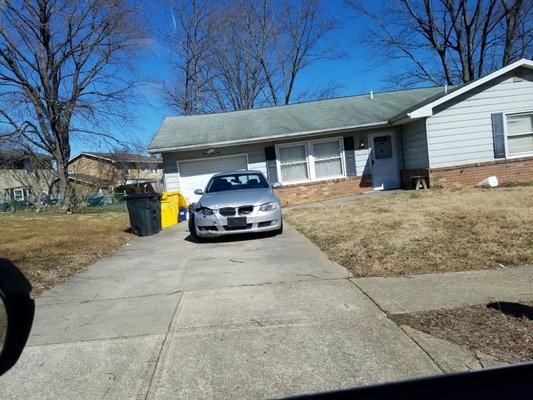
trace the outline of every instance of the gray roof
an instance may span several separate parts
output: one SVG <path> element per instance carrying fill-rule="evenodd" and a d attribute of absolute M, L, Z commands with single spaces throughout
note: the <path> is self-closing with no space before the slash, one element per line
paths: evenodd
<path fill-rule="evenodd" d="M 162 160 L 152 157 L 148 157 L 138 154 L 127 153 L 121 152 L 114 153 L 92 152 L 81 152 L 70 160 L 68 161 L 71 162 L 80 157 L 84 156 L 102 159 L 107 161 L 123 163 L 143 163 L 158 164 L 162 163 Z"/>
<path fill-rule="evenodd" d="M 384 125 L 401 118 L 410 110 L 444 95 L 444 87 L 431 87 L 379 93 L 374 93 L 372 98 L 369 94 L 288 105 L 223 113 L 175 117 L 167 117 L 153 139 L 148 148 L 150 152 L 170 151 L 205 146 L 220 146 L 258 141 L 268 141 L 279 138 L 302 135 L 310 135 L 368 126 Z"/>

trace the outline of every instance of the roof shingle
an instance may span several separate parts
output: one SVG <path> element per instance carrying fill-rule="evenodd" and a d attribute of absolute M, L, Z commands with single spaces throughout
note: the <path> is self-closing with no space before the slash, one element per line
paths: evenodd
<path fill-rule="evenodd" d="M 382 125 L 416 106 L 445 95 L 443 87 L 431 87 L 378 93 L 374 93 L 372 99 L 369 94 L 280 106 L 213 114 L 173 117 L 167 117 L 149 145 L 149 151 L 156 152 L 198 147 L 208 145 L 218 145 L 274 139 L 301 134 L 309 134 L 375 125 Z"/>

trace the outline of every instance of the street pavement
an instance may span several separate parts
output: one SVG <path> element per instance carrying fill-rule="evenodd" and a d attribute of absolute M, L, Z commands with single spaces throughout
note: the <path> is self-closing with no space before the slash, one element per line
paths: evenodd
<path fill-rule="evenodd" d="M 186 224 L 180 224 L 151 237 L 140 238 L 75 277 L 38 298 L 34 326 L 27 346 L 18 364 L 0 379 L 1 399 L 183 399 L 276 398 L 355 387 L 481 367 L 467 350 L 408 328 L 395 325 L 386 314 L 477 304 L 497 300 L 514 301 L 533 298 L 533 267 L 400 278 L 353 278 L 346 269 L 331 261 L 303 236 L 287 225 L 283 235 L 235 239 L 196 243 L 189 239 Z M 483 365 L 498 365 L 489 361 Z"/>

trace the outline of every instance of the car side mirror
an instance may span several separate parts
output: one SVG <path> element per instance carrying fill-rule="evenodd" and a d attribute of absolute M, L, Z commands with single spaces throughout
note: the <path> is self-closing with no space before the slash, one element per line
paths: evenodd
<path fill-rule="evenodd" d="M 18 360 L 28 339 L 33 321 L 35 309 L 34 300 L 29 296 L 32 288 L 30 283 L 18 268 L 10 261 L 6 259 L 0 258 L 0 376 L 9 370 Z"/>
<path fill-rule="evenodd" d="M 278 188 L 282 186 L 282 184 L 278 182 L 276 182 L 272 184 L 272 188 Z"/>
<path fill-rule="evenodd" d="M 200 196 L 204 194 L 203 190 L 201 189 L 196 189 L 194 192 L 194 194 L 199 195 L 200 195 Z"/>

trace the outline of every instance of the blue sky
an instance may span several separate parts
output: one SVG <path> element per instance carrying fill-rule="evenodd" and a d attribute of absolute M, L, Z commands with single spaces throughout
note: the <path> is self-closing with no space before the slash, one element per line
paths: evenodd
<path fill-rule="evenodd" d="M 324 12 L 336 19 L 340 28 L 326 39 L 337 43 L 338 48 L 344 51 L 346 57 L 332 61 L 322 61 L 312 65 L 303 70 L 298 78 L 296 90 L 320 86 L 330 81 L 335 81 L 343 86 L 337 91 L 338 96 L 347 96 L 383 90 L 389 88 L 385 78 L 391 66 L 380 66 L 370 52 L 362 45 L 358 43 L 358 38 L 366 28 L 363 20 L 354 16 L 353 12 L 345 7 L 343 0 L 325 0 L 324 5 Z M 136 77 L 138 85 L 134 93 L 140 104 L 133 106 L 136 120 L 114 135 L 132 138 L 146 146 L 160 126 L 166 116 L 176 115 L 175 111 L 165 104 L 161 90 L 164 83 L 170 81 L 172 75 L 168 60 L 168 54 L 165 48 L 154 35 L 150 35 L 153 44 L 138 54 Z M 173 29 L 170 15 L 159 2 L 143 3 L 142 11 L 145 16 L 147 26 L 160 30 Z M 74 142 L 73 147 L 73 154 L 83 151 L 104 151 L 107 149 L 87 148 L 95 145 L 88 143 L 83 144 Z"/>

